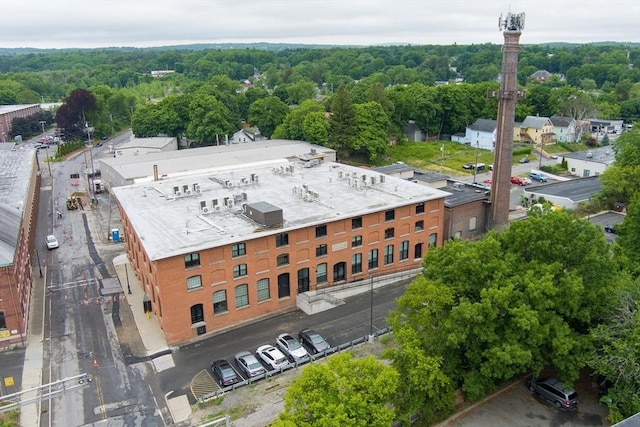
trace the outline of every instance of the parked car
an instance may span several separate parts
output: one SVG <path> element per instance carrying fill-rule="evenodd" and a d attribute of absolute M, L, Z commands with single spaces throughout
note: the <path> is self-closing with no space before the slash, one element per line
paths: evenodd
<path fill-rule="evenodd" d="M 276 341 L 276 344 L 281 351 L 288 357 L 291 362 L 301 362 L 309 360 L 309 354 L 306 350 L 295 337 L 287 333 L 279 335 Z"/>
<path fill-rule="evenodd" d="M 289 366 L 289 363 L 287 358 L 279 349 L 272 345 L 263 345 L 258 348 L 256 353 L 257 357 L 263 361 L 269 368 L 274 369 L 280 369 Z"/>
<path fill-rule="evenodd" d="M 53 235 L 47 235 L 45 239 L 47 249 L 51 249 L 58 248 L 59 246 L 59 244 L 57 238 Z"/>
<path fill-rule="evenodd" d="M 576 391 L 563 385 L 558 379 L 545 377 L 534 377 L 527 382 L 528 389 L 533 392 L 548 400 L 558 408 L 570 409 L 577 408 L 578 402 L 578 397 Z"/>
<path fill-rule="evenodd" d="M 247 351 L 243 351 L 235 354 L 235 360 L 237 365 L 244 374 L 249 378 L 264 374 L 266 371 L 264 367 L 260 363 L 254 355 Z"/>
<path fill-rule="evenodd" d="M 519 163 L 525 164 L 523 163 L 529 163 L 530 161 L 531 160 L 527 157 L 520 158 Z"/>
<path fill-rule="evenodd" d="M 466 163 L 461 167 L 464 169 L 472 169 L 474 168 L 474 164 L 472 163 Z"/>
<path fill-rule="evenodd" d="M 531 172 L 529 175 L 531 179 L 536 181 L 543 182 L 547 182 L 548 180 L 547 176 L 542 173 L 538 172 Z"/>
<path fill-rule="evenodd" d="M 223 387 L 231 385 L 239 382 L 240 378 L 239 376 L 230 364 L 230 363 L 223 359 L 215 360 L 211 365 L 211 370 L 215 378 L 220 386 Z"/>
<path fill-rule="evenodd" d="M 531 183 L 531 182 L 529 179 L 517 177 L 511 177 L 510 180 L 512 184 L 517 185 L 524 186 Z"/>
<path fill-rule="evenodd" d="M 606 224 L 604 227 L 604 230 L 605 232 L 614 234 L 616 233 L 615 228 L 615 226 L 610 224 Z"/>
<path fill-rule="evenodd" d="M 490 171 L 493 171 L 493 164 L 489 164 L 489 166 L 488 167 Z"/>
<path fill-rule="evenodd" d="M 299 338 L 300 342 L 304 345 L 314 354 L 322 353 L 330 348 L 328 342 L 318 333 L 311 329 L 307 328 L 299 331 Z"/>

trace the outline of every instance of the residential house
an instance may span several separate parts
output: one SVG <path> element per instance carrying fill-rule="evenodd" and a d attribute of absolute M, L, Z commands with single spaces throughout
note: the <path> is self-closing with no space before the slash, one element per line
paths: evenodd
<path fill-rule="evenodd" d="M 467 127 L 464 135 L 460 134 L 451 135 L 451 140 L 454 142 L 464 143 L 464 144 L 479 148 L 493 151 L 495 147 L 497 131 L 497 121 L 492 119 L 485 119 L 479 118 L 472 124 Z M 514 140 L 519 140 L 519 129 L 514 126 Z"/>
<path fill-rule="evenodd" d="M 549 118 L 553 126 L 553 133 L 555 134 L 556 142 L 576 142 L 580 137 L 580 130 L 576 124 L 576 120 L 570 117 L 567 117 L 554 115 Z"/>
<path fill-rule="evenodd" d="M 550 119 L 546 117 L 532 116 L 527 116 L 520 126 L 520 140 L 534 145 L 543 145 L 555 143 L 556 139 L 553 129 L 553 125 Z"/>
<path fill-rule="evenodd" d="M 420 129 L 414 120 L 409 120 L 406 127 L 405 133 L 408 141 L 417 142 L 426 141 L 426 136 L 425 132 Z"/>
<path fill-rule="evenodd" d="M 530 75 L 529 78 L 537 81 L 541 83 L 543 83 L 547 81 L 553 74 L 545 70 L 537 70 L 537 71 Z"/>

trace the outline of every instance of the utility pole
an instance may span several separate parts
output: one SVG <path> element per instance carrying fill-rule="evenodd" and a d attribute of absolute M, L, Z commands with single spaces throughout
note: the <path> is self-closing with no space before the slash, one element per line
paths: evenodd
<path fill-rule="evenodd" d="M 492 182 L 489 228 L 501 228 L 507 225 L 508 221 L 511 187 L 510 179 L 513 159 L 513 133 L 515 117 L 515 107 L 520 94 L 517 89 L 517 76 L 518 54 L 520 49 L 519 40 L 524 24 L 524 13 L 516 14 L 508 13 L 504 20 L 500 16 L 499 27 L 503 31 L 504 39 L 503 55 L 500 90 L 497 94 L 498 100 L 498 108 L 496 132 L 496 144 L 494 158 L 494 167 Z"/>

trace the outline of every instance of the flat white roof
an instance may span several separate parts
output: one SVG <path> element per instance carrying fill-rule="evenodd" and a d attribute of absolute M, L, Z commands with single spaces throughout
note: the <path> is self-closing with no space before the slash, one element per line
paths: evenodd
<path fill-rule="evenodd" d="M 120 150 L 143 149 L 145 148 L 150 149 L 159 149 L 163 148 L 168 145 L 177 140 L 177 138 L 173 137 L 151 137 L 149 138 L 135 138 L 125 143 L 118 146 L 116 150 Z"/>
<path fill-rule="evenodd" d="M 0 149 L 0 266 L 10 265 L 14 260 L 22 218 L 24 214 L 24 201 L 28 196 L 28 191 L 32 176 L 33 167 L 36 160 L 36 150 L 32 148 L 17 147 L 15 145 L 13 149 Z M 14 144 L 2 144 L 3 148 Z"/>
<path fill-rule="evenodd" d="M 113 188 L 113 193 L 130 221 L 151 260 L 156 260 L 297 229 L 445 197 L 450 193 L 381 174 L 373 171 L 331 162 L 323 162 L 313 167 L 303 167 L 302 163 L 280 159 L 267 162 L 230 166 L 188 176 Z M 242 204 L 252 204 L 265 202 L 283 210 L 283 228 L 269 229 L 243 215 Z M 233 207 L 225 207 L 225 198 L 233 201 Z M 201 202 L 205 203 L 208 213 L 201 211 Z M 214 209 L 213 200 L 220 206 L 219 210 Z M 176 186 L 181 195 L 174 194 Z"/>
<path fill-rule="evenodd" d="M 133 180 L 145 177 L 153 176 L 153 167 L 157 164 L 159 176 L 193 171 L 234 164 L 243 164 L 263 160 L 282 159 L 307 153 L 314 149 L 319 153 L 335 153 L 335 150 L 301 141 L 283 140 L 269 140 L 246 143 L 223 145 L 154 153 L 148 153 L 142 156 L 129 156 L 111 157 L 99 160 L 110 167 L 126 180 Z"/>

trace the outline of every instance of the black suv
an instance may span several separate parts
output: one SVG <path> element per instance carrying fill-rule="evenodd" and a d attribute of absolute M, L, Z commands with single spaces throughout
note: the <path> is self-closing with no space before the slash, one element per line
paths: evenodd
<path fill-rule="evenodd" d="M 572 409 L 577 408 L 578 400 L 576 391 L 570 388 L 565 387 L 562 382 L 555 378 L 541 377 L 534 377 L 527 382 L 527 386 L 529 390 L 543 397 L 553 403 L 557 408 Z"/>

